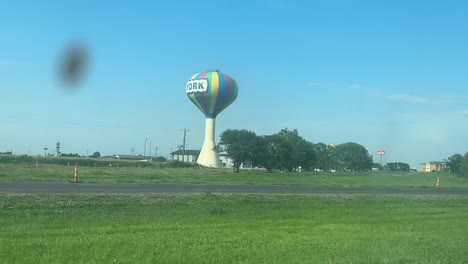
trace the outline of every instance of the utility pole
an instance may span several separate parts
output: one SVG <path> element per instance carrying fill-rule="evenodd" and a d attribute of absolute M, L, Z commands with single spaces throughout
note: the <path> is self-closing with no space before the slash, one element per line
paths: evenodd
<path fill-rule="evenodd" d="M 158 156 L 157 155 L 158 147 L 155 147 L 155 154 L 156 160 Z"/>
<path fill-rule="evenodd" d="M 135 149 L 133 148 L 131 149 L 132 153 L 132 161 L 134 157 L 134 153 Z"/>
<path fill-rule="evenodd" d="M 190 132 L 190 130 L 185 128 L 182 130 L 181 128 L 181 132 L 182 131 L 184 132 L 183 141 L 183 147 L 182 145 L 183 151 L 183 160 L 185 163 L 185 158 L 186 142 L 185 144 L 186 140 L 186 133 L 189 132 Z"/>
<path fill-rule="evenodd" d="M 149 156 L 151 160 L 151 148 L 152 142 L 150 139 L 149 153 Z"/>
<path fill-rule="evenodd" d="M 146 143 L 148 139 L 149 138 L 145 138 L 144 150 L 143 159 L 146 155 Z"/>

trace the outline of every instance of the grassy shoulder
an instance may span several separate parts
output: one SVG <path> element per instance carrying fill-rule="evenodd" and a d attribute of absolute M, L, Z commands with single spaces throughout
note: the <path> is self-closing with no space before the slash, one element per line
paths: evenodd
<path fill-rule="evenodd" d="M 468 258 L 468 224 L 468 197 L 458 196 L 348 195 L 290 195 L 208 194 L 184 195 L 148 194 L 13 194 L 0 196 L 0 263 L 273 263 L 461 263 Z"/>
<path fill-rule="evenodd" d="M 248 184 L 271 185 L 303 185 L 326 186 L 353 186 L 374 187 L 378 186 L 385 187 L 417 187 L 434 188 L 437 177 L 441 177 L 440 188 L 468 188 L 468 181 L 464 179 L 460 180 L 456 175 L 445 173 L 348 173 L 344 174 L 306 173 L 294 173 L 276 172 L 270 173 L 263 171 L 242 171 L 236 174 L 232 170 L 220 169 L 176 168 L 141 168 L 123 167 L 119 168 L 115 167 L 79 167 L 78 173 L 80 182 L 111 183 L 171 183 L 214 184 Z M 41 164 L 37 165 L 22 165 L 0 164 L 0 182 L 25 181 L 58 182 L 64 182 L 73 181 L 74 171 L 74 166 L 50 165 Z"/>

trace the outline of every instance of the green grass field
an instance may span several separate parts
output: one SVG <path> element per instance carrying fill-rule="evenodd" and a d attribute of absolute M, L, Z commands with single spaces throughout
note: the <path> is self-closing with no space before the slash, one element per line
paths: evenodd
<path fill-rule="evenodd" d="M 263 171 L 243 171 L 239 173 L 235 173 L 231 170 L 219 169 L 221 170 L 191 168 L 157 169 L 153 168 L 79 167 L 79 182 L 117 183 L 189 183 L 228 184 L 252 184 L 275 185 L 304 185 L 327 186 L 380 186 L 384 187 L 393 186 L 434 188 L 437 176 L 441 176 L 440 188 L 468 188 L 468 181 L 464 179 L 460 180 L 456 175 L 444 173 L 354 173 L 340 174 L 288 173 L 278 172 L 270 173 Z M 11 181 L 27 181 L 62 182 L 73 181 L 74 166 L 48 165 L 16 165 L 0 164 L 0 182 Z"/>
<path fill-rule="evenodd" d="M 151 194 L 9 194 L 0 196 L 0 263 L 466 263 L 468 259 L 468 196 L 346 195 L 297 195 L 211 194 L 207 193 L 185 195 Z"/>

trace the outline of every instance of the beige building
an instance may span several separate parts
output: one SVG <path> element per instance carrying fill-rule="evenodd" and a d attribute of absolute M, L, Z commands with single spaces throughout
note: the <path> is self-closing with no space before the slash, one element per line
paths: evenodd
<path fill-rule="evenodd" d="M 441 172 L 445 171 L 446 167 L 446 163 L 444 162 L 429 162 L 425 163 L 420 163 L 420 172 Z"/>

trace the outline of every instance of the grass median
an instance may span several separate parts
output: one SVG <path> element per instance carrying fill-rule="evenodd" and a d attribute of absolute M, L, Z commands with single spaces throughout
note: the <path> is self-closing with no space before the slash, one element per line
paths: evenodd
<path fill-rule="evenodd" d="M 347 195 L 266 195 L 244 194 L 215 194 L 205 193 L 183 195 L 161 194 L 11 194 L 0 196 L 0 263 L 7 263 L 462 263 L 468 259 L 468 223 L 468 197 L 461 196 Z"/>
<path fill-rule="evenodd" d="M 440 188 L 468 188 L 468 180 L 459 178 L 454 174 L 442 173 L 407 173 L 403 172 L 393 173 L 372 173 L 368 172 L 346 173 L 314 173 L 306 172 L 300 173 L 276 172 L 270 173 L 263 171 L 242 171 L 236 174 L 232 170 L 222 169 L 178 168 L 121 168 L 115 167 L 79 167 L 78 176 L 80 182 L 101 183 L 180 183 L 203 184 L 248 184 L 271 185 L 300 185 L 331 186 L 408 187 L 417 187 L 434 188 L 437 177 L 441 177 Z M 0 164 L 0 182 L 23 181 L 56 182 L 72 182 L 74 175 L 74 167 L 57 165 L 22 165 Z"/>

